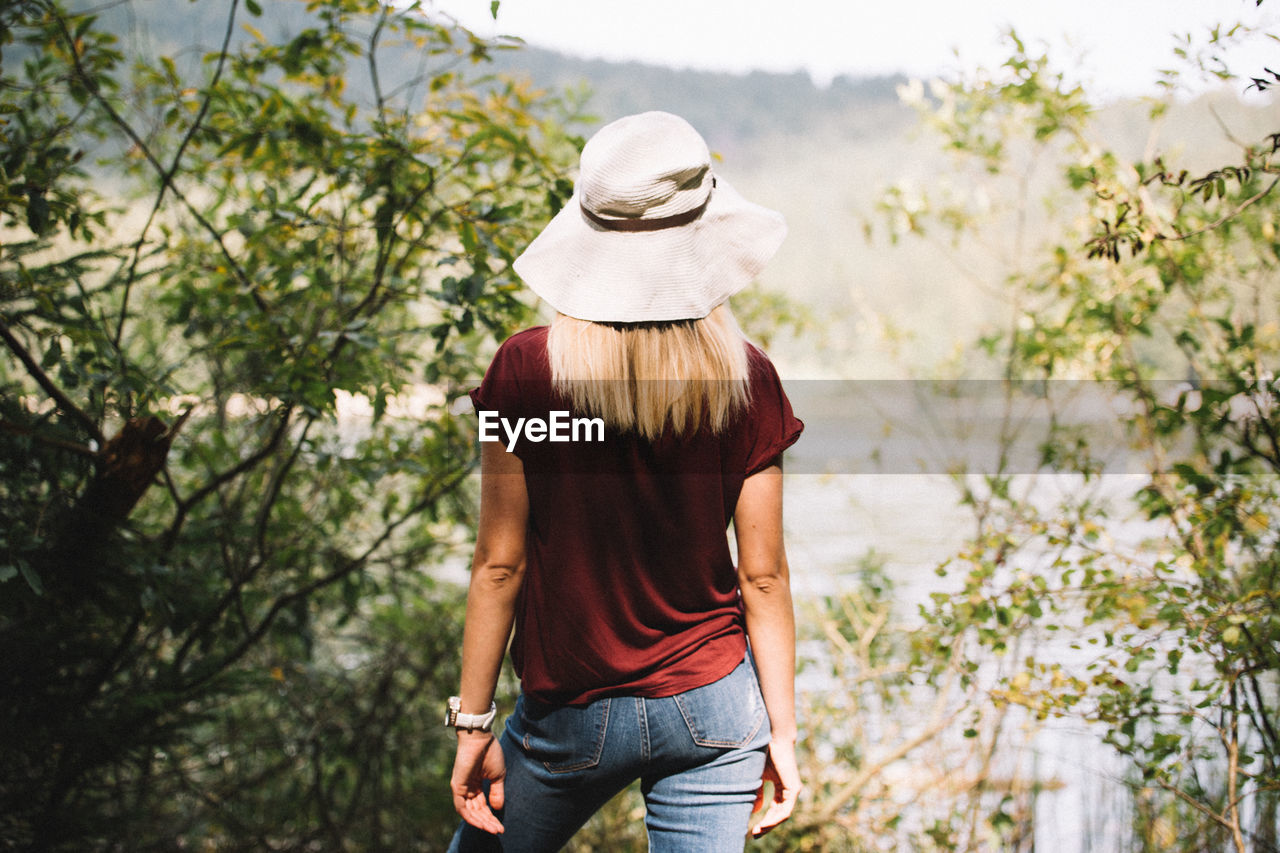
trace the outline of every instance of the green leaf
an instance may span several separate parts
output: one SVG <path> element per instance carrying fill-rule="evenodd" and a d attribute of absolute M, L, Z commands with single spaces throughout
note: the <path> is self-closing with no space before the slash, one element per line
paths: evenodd
<path fill-rule="evenodd" d="M 86 15 L 79 20 L 74 30 L 74 40 L 79 40 L 83 39 L 85 35 L 91 28 L 98 18 L 93 15 Z"/>
<path fill-rule="evenodd" d="M 259 3 L 254 0 L 245 0 L 246 9 L 248 10 L 250 14 L 256 17 L 260 17 L 262 14 L 262 9 Z"/>
<path fill-rule="evenodd" d="M 47 370 L 60 362 L 62 358 L 62 349 L 60 340 L 54 337 L 51 341 L 41 361 L 41 367 Z"/>
<path fill-rule="evenodd" d="M 43 584 L 40 578 L 25 561 L 19 560 L 14 564 L 0 566 L 0 583 L 7 582 L 20 574 L 26 582 L 28 586 L 36 595 L 40 596 L 44 594 Z"/>
<path fill-rule="evenodd" d="M 44 195 L 32 191 L 28 196 L 26 216 L 26 222 L 31 231 L 38 235 L 43 235 L 47 230 L 50 224 L 50 206 Z"/>

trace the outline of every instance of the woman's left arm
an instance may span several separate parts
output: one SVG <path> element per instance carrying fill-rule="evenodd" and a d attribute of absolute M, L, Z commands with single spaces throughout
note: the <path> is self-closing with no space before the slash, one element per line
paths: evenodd
<path fill-rule="evenodd" d="M 764 812 L 750 831 L 757 838 L 790 817 L 802 787 L 795 756 L 797 729 L 795 710 L 795 625 L 789 573 L 783 537 L 782 513 L 783 481 L 780 455 L 774 464 L 744 480 L 735 511 L 734 528 L 738 544 L 739 584 L 746 627 L 772 732 L 763 779 L 773 783 L 773 800 L 764 809 L 763 786 L 758 792 L 755 810 Z"/>
<path fill-rule="evenodd" d="M 525 540 L 528 512 L 528 500 L 521 460 L 497 442 L 482 443 L 481 503 L 479 524 L 467 600 L 462 652 L 461 713 L 482 714 L 489 711 L 514 621 L 516 601 L 525 568 Z M 451 782 L 455 807 L 464 820 L 486 831 L 499 834 L 504 829 L 492 810 L 503 807 L 505 766 L 500 747 L 491 732 L 457 730 L 458 744 Z M 491 782 L 487 801 L 482 783 Z"/>

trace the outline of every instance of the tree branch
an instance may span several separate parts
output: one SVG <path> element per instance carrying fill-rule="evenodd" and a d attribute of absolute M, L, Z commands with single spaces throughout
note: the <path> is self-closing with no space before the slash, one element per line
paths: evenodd
<path fill-rule="evenodd" d="M 388 525 L 363 553 L 346 561 L 330 572 L 276 599 L 253 630 L 248 634 L 214 666 L 210 667 L 182 687 L 184 691 L 196 688 L 230 666 L 242 657 L 262 639 L 279 615 L 288 607 L 331 585 L 364 566 L 376 551 L 384 545 L 400 527 L 426 508 L 454 490 L 474 470 L 474 463 L 468 463 L 405 510 L 400 517 Z M 201 633 L 197 631 L 189 637 L 183 648 L 184 653 Z M 175 657 L 175 667 L 181 658 Z"/>
<path fill-rule="evenodd" d="M 1233 210 L 1225 214 L 1213 223 L 1186 233 L 1176 231 L 1172 234 L 1165 234 L 1157 235 L 1156 239 L 1179 241 L 1185 240 L 1216 230 L 1270 194 L 1280 181 L 1280 177 L 1276 177 L 1268 186 L 1240 204 Z"/>
<path fill-rule="evenodd" d="M 291 423 L 292 406 L 286 406 L 276 413 L 280 421 L 265 445 L 233 467 L 215 476 L 185 499 L 177 501 L 177 512 L 164 537 L 162 552 L 167 553 L 172 547 L 187 515 L 193 507 L 222 486 L 242 473 L 258 465 L 278 447 Z"/>
<path fill-rule="evenodd" d="M 79 455 L 95 461 L 98 457 L 98 452 L 82 444 L 46 435 L 31 427 L 17 424 L 0 419 L 0 429 L 13 433 L 26 436 L 42 444 Z"/>
<path fill-rule="evenodd" d="M 863 765 L 856 775 L 827 798 L 825 804 L 812 821 L 816 824 L 827 823 L 834 819 L 837 812 L 858 795 L 867 784 L 887 767 L 910 753 L 942 732 L 955 718 L 959 710 L 943 715 L 951 680 L 939 690 L 932 714 L 933 722 L 914 737 L 900 744 L 874 761 Z"/>
<path fill-rule="evenodd" d="M 53 400 L 61 410 L 79 424 L 101 448 L 106 444 L 105 437 L 94 420 L 74 403 L 49 377 L 13 333 L 3 319 L 0 319 L 0 338 L 22 363 L 28 373 Z"/>

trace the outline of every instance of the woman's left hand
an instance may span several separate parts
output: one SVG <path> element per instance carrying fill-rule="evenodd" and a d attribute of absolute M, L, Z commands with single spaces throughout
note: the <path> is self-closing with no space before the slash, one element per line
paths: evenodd
<path fill-rule="evenodd" d="M 792 813 L 802 786 L 795 757 L 794 743 L 786 740 L 776 740 L 769 746 L 761 787 L 757 794 L 753 813 L 763 812 L 750 830 L 752 838 L 758 838 L 788 819 Z M 766 809 L 763 781 L 772 783 L 773 795 Z"/>
<path fill-rule="evenodd" d="M 505 830 L 492 810 L 503 808 L 504 798 L 505 761 L 499 743 L 491 732 L 472 732 L 458 730 L 458 744 L 451 781 L 455 809 L 467 823 L 492 834 L 500 834 Z M 490 782 L 486 799 L 484 781 Z"/>

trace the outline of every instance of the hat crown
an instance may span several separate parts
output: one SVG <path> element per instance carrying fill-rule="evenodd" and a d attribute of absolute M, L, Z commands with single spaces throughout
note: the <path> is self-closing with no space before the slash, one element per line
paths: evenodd
<path fill-rule="evenodd" d="M 600 216 L 620 218 L 655 218 L 679 214 L 696 208 L 705 202 L 710 191 L 710 153 L 705 141 L 687 121 L 669 113 L 655 111 L 626 117 L 607 125 L 588 141 L 582 151 L 577 189 L 583 207 Z"/>
<path fill-rule="evenodd" d="M 781 214 L 745 200 L 721 176 L 712 176 L 709 148 L 688 122 L 669 113 L 651 112 L 622 118 L 601 128 L 584 146 L 574 195 L 513 263 L 514 269 L 539 296 L 561 313 L 587 321 L 624 323 L 663 322 L 701 318 L 749 283 L 780 246 L 787 229 Z"/>

